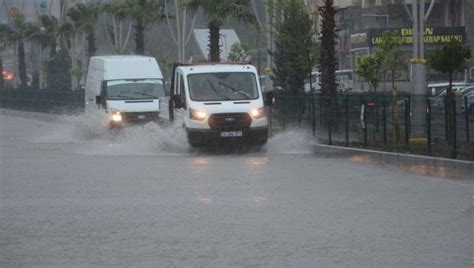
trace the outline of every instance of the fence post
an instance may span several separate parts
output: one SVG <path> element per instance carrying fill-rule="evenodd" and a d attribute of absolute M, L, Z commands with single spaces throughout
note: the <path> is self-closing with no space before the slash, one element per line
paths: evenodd
<path fill-rule="evenodd" d="M 313 137 L 315 137 L 316 131 L 316 127 L 315 110 L 315 102 L 314 93 L 312 93 L 311 98 L 311 109 L 312 125 L 312 129 Z"/>
<path fill-rule="evenodd" d="M 426 96 L 426 101 L 427 107 L 426 116 L 427 134 L 427 139 L 428 153 L 430 157 L 432 154 L 432 149 L 431 145 L 432 141 L 431 137 L 432 133 L 431 126 L 431 110 L 432 112 L 431 106 L 431 102 L 429 98 L 427 97 Z"/>
<path fill-rule="evenodd" d="M 445 139 L 448 143 L 449 139 L 449 134 L 448 117 L 448 112 L 447 93 L 444 97 L 444 106 L 445 124 Z"/>
<path fill-rule="evenodd" d="M 368 146 L 368 142 L 367 135 L 368 137 L 367 128 L 367 108 L 364 107 L 363 116 L 364 130 L 363 128 L 364 132 L 364 147 L 367 147 Z"/>
<path fill-rule="evenodd" d="M 409 116 L 410 118 L 409 111 L 409 99 L 405 100 L 405 134 L 405 138 L 406 148 L 409 152 L 410 149 L 409 142 Z"/>
<path fill-rule="evenodd" d="M 302 104 L 302 99 L 303 101 L 302 97 L 298 97 L 300 96 L 296 97 L 296 102 L 298 117 L 298 127 L 301 128 L 302 118 L 302 113 L 303 109 Z"/>
<path fill-rule="evenodd" d="M 470 137 L 469 120 L 469 109 L 467 100 L 467 96 L 465 96 L 464 99 L 464 105 L 465 119 L 466 137 L 466 142 L 469 143 L 470 141 Z"/>
<path fill-rule="evenodd" d="M 386 98 L 386 94 L 384 94 L 383 97 L 383 137 L 384 147 L 388 146 L 387 145 L 387 116 L 386 109 L 387 111 Z"/>
<path fill-rule="evenodd" d="M 346 116 L 345 125 L 345 146 L 348 147 L 349 145 L 349 114 L 348 109 L 349 111 L 349 104 L 348 97 L 346 94 L 345 99 L 345 118 Z"/>
<path fill-rule="evenodd" d="M 453 110 L 453 123 L 452 121 L 453 127 L 452 131 L 453 139 L 453 149 L 452 158 L 457 158 L 457 153 L 458 155 L 457 148 L 457 126 L 456 109 L 456 102 L 457 101 L 453 100 L 453 106 L 452 104 Z"/>
<path fill-rule="evenodd" d="M 286 101 L 282 102 L 284 103 L 284 114 L 283 119 L 284 117 L 283 122 L 283 129 L 286 130 L 287 126 L 288 109 L 288 104 L 289 100 L 288 96 L 285 96 L 284 99 Z"/>
<path fill-rule="evenodd" d="M 332 124 L 333 116 L 332 98 L 332 94 L 331 92 L 329 96 L 326 96 L 328 101 L 328 104 L 326 110 L 328 126 L 328 144 L 331 145 L 332 145 Z"/>

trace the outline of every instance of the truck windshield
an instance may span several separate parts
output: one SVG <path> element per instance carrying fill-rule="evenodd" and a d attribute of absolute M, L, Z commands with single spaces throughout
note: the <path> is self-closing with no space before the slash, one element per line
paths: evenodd
<path fill-rule="evenodd" d="M 138 99 L 155 99 L 161 97 L 165 95 L 163 83 L 162 79 L 128 79 L 124 80 L 115 80 L 107 81 L 107 95 L 109 100 L 115 100 Z"/>
<path fill-rule="evenodd" d="M 188 75 L 188 85 L 190 97 L 193 101 L 212 101 L 235 100 L 250 100 L 258 98 L 258 89 L 256 79 L 254 73 L 238 72 L 222 72 L 218 73 L 205 73 Z"/>

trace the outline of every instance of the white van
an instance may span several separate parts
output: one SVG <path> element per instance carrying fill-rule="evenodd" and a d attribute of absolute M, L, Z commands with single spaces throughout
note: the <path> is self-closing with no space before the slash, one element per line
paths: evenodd
<path fill-rule="evenodd" d="M 268 139 L 268 123 L 264 107 L 264 102 L 257 71 L 255 67 L 249 64 L 215 63 L 202 63 L 200 64 L 177 64 L 174 68 L 171 86 L 172 95 L 170 100 L 162 99 L 160 117 L 182 125 L 186 130 L 189 144 L 194 147 L 227 141 L 248 143 L 256 145 L 264 145 Z"/>
<path fill-rule="evenodd" d="M 142 123 L 157 120 L 160 109 L 159 102 L 159 98 L 165 95 L 163 76 L 158 64 L 154 57 L 119 55 L 121 56 L 101 56 L 91 57 L 87 75 L 85 90 L 85 111 L 89 114 L 101 114 L 96 111 L 102 111 L 105 119 L 108 126 L 118 127 L 133 123 Z"/>

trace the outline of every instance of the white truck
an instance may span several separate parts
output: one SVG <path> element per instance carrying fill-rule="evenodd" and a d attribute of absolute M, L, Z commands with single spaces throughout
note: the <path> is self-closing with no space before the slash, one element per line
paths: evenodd
<path fill-rule="evenodd" d="M 162 110 L 160 114 L 162 118 L 183 126 L 186 130 L 189 144 L 194 147 L 229 141 L 234 142 L 243 142 L 255 145 L 264 145 L 268 139 L 268 122 L 264 106 L 264 100 L 256 68 L 249 64 L 213 63 L 202 63 L 198 64 L 175 64 L 171 84 L 171 98 L 160 98 Z M 270 93 L 267 97 L 273 99 Z"/>
<path fill-rule="evenodd" d="M 158 120 L 160 108 L 159 103 L 159 98 L 165 96 L 165 90 L 162 73 L 157 62 L 153 57 L 121 55 L 119 56 L 101 56 L 91 57 L 88 69 L 85 91 L 85 110 L 86 114 L 91 115 L 97 114 L 104 117 L 106 125 L 113 127 L 121 127 L 128 124 L 141 123 Z"/>

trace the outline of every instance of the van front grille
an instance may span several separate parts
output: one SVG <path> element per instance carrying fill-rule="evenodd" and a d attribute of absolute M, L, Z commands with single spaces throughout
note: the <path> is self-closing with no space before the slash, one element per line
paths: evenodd
<path fill-rule="evenodd" d="M 157 120 L 159 116 L 159 112 L 124 112 L 126 113 L 121 113 L 123 118 L 123 121 L 130 123 L 136 123 L 153 121 Z"/>
<path fill-rule="evenodd" d="M 248 113 L 223 113 L 219 114 L 213 114 L 210 116 L 208 121 L 211 129 L 228 130 L 238 130 L 243 129 L 250 128 L 251 123 L 252 119 Z"/>

